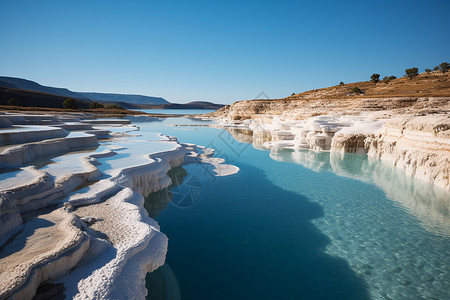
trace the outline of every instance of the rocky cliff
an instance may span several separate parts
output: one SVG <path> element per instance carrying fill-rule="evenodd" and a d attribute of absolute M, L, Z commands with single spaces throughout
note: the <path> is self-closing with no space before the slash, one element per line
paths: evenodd
<path fill-rule="evenodd" d="M 390 83 L 356 83 L 349 86 L 358 85 L 364 87 L 367 91 L 365 95 L 349 93 L 348 87 L 339 86 L 297 94 L 283 99 L 265 100 L 250 100 L 236 102 L 208 115 L 220 120 L 223 126 L 253 131 L 253 143 L 267 148 L 276 149 L 284 148 L 299 149 L 304 148 L 319 151 L 362 153 L 390 162 L 395 166 L 403 168 L 407 174 L 432 183 L 449 191 L 450 157 L 450 74 L 423 74 L 412 80 L 404 78 L 397 79 Z"/>

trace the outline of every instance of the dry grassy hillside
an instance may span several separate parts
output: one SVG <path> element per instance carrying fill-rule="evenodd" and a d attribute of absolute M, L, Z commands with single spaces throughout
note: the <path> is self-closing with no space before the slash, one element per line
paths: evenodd
<path fill-rule="evenodd" d="M 239 101 L 210 114 L 213 117 L 226 117 L 232 120 L 240 120 L 254 118 L 264 114 L 273 115 L 285 115 L 292 119 L 302 119 L 318 115 L 341 114 L 355 114 L 367 111 L 390 111 L 397 114 L 412 113 L 420 113 L 424 114 L 435 113 L 450 113 L 450 73 L 439 72 L 423 73 L 412 79 L 404 77 L 392 80 L 388 83 L 381 82 L 375 83 L 369 81 L 352 83 L 308 91 L 281 99 L 265 100 L 267 99 Z M 357 86 L 364 93 L 355 93 L 351 91 Z"/>
<path fill-rule="evenodd" d="M 312 99 L 323 98 L 358 97 L 360 96 L 369 97 L 450 97 L 450 72 L 444 74 L 440 71 L 437 72 L 423 73 L 412 79 L 405 77 L 398 78 L 393 80 L 388 83 L 381 82 L 375 83 L 368 81 L 352 83 L 346 84 L 342 86 L 338 85 L 326 88 L 313 90 L 294 95 L 285 99 Z M 364 94 L 356 94 L 351 92 L 354 87 L 357 87 L 364 91 Z"/>

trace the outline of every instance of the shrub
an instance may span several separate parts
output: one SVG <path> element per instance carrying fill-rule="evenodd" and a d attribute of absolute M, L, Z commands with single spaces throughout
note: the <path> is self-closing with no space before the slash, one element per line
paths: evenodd
<path fill-rule="evenodd" d="M 110 109 L 124 109 L 124 108 L 116 104 L 108 104 L 104 106 L 105 108 Z"/>
<path fill-rule="evenodd" d="M 358 87 L 354 87 L 351 89 L 351 93 L 357 94 L 361 94 L 364 92 Z"/>
<path fill-rule="evenodd" d="M 104 105 L 94 101 L 95 102 L 90 103 L 90 104 L 89 108 L 92 109 L 104 108 Z"/>
<path fill-rule="evenodd" d="M 66 99 L 63 103 L 63 108 L 66 109 L 76 109 L 77 107 L 77 105 L 74 99 L 70 98 Z"/>
<path fill-rule="evenodd" d="M 439 66 L 435 66 L 433 69 L 435 71 L 437 71 L 441 68 Z"/>
<path fill-rule="evenodd" d="M 398 77 L 394 76 L 385 76 L 382 80 L 382 82 L 387 84 L 388 83 L 392 80 L 396 79 Z"/>
<path fill-rule="evenodd" d="M 425 69 L 426 74 L 427 73 L 429 73 L 433 70 L 429 69 Z"/>
<path fill-rule="evenodd" d="M 344 86 L 345 85 L 344 82 L 341 81 L 339 84 L 340 86 Z"/>
<path fill-rule="evenodd" d="M 370 77 L 372 82 L 377 83 L 381 80 L 379 80 L 380 74 L 378 74 L 374 73 L 374 75 L 373 73 L 371 77 Z"/>
<path fill-rule="evenodd" d="M 20 105 L 19 104 L 17 100 L 13 98 L 11 98 L 7 101 L 7 105 L 16 106 Z"/>
<path fill-rule="evenodd" d="M 442 72 L 445 73 L 450 69 L 450 64 L 446 62 L 444 62 L 439 65 L 439 66 Z"/>
<path fill-rule="evenodd" d="M 293 96 L 297 94 L 293 93 L 290 95 Z"/>
<path fill-rule="evenodd" d="M 418 76 L 418 68 L 414 67 L 412 68 L 406 69 L 405 72 L 407 76 L 411 79 L 417 76 Z"/>

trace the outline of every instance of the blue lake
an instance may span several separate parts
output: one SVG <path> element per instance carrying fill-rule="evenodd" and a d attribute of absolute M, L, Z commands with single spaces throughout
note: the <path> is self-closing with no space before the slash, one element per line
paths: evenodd
<path fill-rule="evenodd" d="M 135 111 L 140 111 L 148 113 L 157 114 L 169 114 L 188 115 L 194 115 L 210 113 L 216 110 L 204 109 L 131 109 Z"/>
<path fill-rule="evenodd" d="M 168 126 L 174 124 L 205 125 L 209 122 L 182 118 L 158 119 L 129 117 L 143 132 L 155 131 L 177 137 L 181 142 L 190 142 L 214 148 L 217 155 L 242 169 L 237 175 L 217 178 L 201 165 L 189 165 L 173 169 L 170 174 L 174 182 L 173 187 L 148 195 L 145 205 L 151 217 L 156 219 L 169 239 L 169 246 L 165 265 L 147 276 L 148 299 L 448 299 L 450 283 L 450 193 L 404 175 L 403 171 L 393 168 L 388 164 L 355 154 L 340 156 L 308 151 L 278 151 L 258 150 L 259 145 L 252 145 L 249 132 L 229 132 L 223 129 L 197 126 Z"/>

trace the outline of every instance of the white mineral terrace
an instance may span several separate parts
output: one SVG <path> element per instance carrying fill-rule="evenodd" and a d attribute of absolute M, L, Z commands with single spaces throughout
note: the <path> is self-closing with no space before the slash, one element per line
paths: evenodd
<path fill-rule="evenodd" d="M 46 115 L 0 114 L 0 299 L 32 299 L 41 283 L 50 281 L 64 286 L 66 299 L 143 299 L 147 293 L 144 282 L 145 274 L 164 264 L 168 241 L 156 222 L 149 217 L 143 206 L 144 196 L 169 186 L 172 180 L 166 175 L 170 168 L 189 163 L 207 164 L 219 177 L 239 172 L 237 167 L 224 164 L 223 159 L 213 157 L 214 151 L 197 145 L 179 143 L 175 138 L 156 133 L 142 133 L 126 119 L 103 119 L 89 120 L 78 114 L 53 116 Z"/>
<path fill-rule="evenodd" d="M 282 149 L 324 151 L 343 153 L 363 153 L 369 156 L 383 160 L 403 170 L 408 175 L 424 181 L 433 183 L 437 187 L 446 190 L 450 190 L 450 114 L 431 114 L 427 115 L 413 114 L 394 114 L 388 111 L 368 112 L 357 112 L 347 115 L 328 115 L 314 116 L 299 120 L 294 118 L 295 110 L 278 115 L 250 115 L 250 119 L 235 122 L 227 116 L 220 119 L 221 125 L 227 128 L 237 138 L 245 139 L 249 137 L 255 146 L 273 150 Z M 241 134 L 247 130 L 249 133 Z"/>

